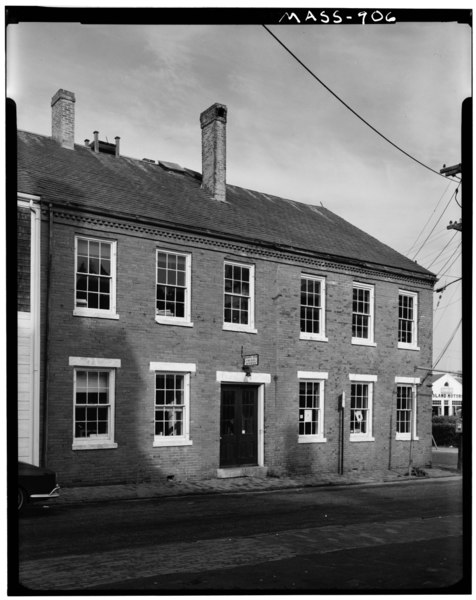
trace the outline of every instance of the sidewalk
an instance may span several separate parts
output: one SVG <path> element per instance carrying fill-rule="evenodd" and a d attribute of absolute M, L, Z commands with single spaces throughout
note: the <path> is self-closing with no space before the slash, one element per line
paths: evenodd
<path fill-rule="evenodd" d="M 290 477 L 243 477 L 222 479 L 218 478 L 200 481 L 165 480 L 161 482 L 96 486 L 70 487 L 61 488 L 59 497 L 54 500 L 55 504 L 71 504 L 120 500 L 212 494 L 256 492 L 319 486 L 328 486 L 370 484 L 389 482 L 403 482 L 453 477 L 461 478 L 461 475 L 448 470 L 436 468 L 420 469 L 419 475 L 410 477 L 403 472 L 389 471 L 366 473 L 327 474 Z"/>

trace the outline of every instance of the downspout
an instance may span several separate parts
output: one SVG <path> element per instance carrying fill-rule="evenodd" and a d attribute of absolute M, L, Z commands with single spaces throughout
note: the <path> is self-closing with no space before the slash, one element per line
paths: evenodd
<path fill-rule="evenodd" d="M 44 366 L 43 389 L 43 414 L 42 431 L 43 435 L 42 456 L 42 461 L 43 467 L 47 465 L 48 429 L 48 401 L 49 379 L 49 355 L 50 351 L 49 342 L 49 321 L 51 298 L 50 290 L 51 284 L 52 258 L 53 224 L 53 213 L 52 204 L 47 205 L 49 210 L 48 214 L 49 222 L 48 241 L 47 282 L 46 286 L 45 311 L 45 326 L 44 349 Z"/>

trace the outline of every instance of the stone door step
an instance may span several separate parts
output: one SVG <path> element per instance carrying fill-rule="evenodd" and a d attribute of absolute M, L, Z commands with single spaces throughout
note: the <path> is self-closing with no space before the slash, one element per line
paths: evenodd
<path fill-rule="evenodd" d="M 251 477 L 255 477 L 266 478 L 268 469 L 267 467 L 261 466 L 246 466 L 242 467 L 238 467 L 224 468 L 217 469 L 217 478 L 228 478 Z"/>

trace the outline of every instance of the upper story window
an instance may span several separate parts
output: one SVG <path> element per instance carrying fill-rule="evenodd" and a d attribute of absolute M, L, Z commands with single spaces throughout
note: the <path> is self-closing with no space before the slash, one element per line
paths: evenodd
<path fill-rule="evenodd" d="M 418 305 L 418 294 L 400 290 L 398 298 L 398 347 L 404 349 L 409 349 L 418 350 L 417 329 Z"/>
<path fill-rule="evenodd" d="M 395 381 L 397 385 L 396 408 L 396 440 L 418 440 L 417 433 L 417 385 L 420 381 L 420 378 L 402 377 L 396 377 Z"/>
<path fill-rule="evenodd" d="M 116 313 L 116 242 L 77 236 L 75 240 L 75 302 L 74 315 L 109 318 L 120 318 Z"/>
<path fill-rule="evenodd" d="M 299 411 L 298 430 L 299 434 L 298 443 L 325 442 L 324 433 L 324 382 L 328 377 L 328 373 L 310 372 L 298 372 L 299 386 Z"/>
<path fill-rule="evenodd" d="M 300 319 L 300 338 L 314 340 L 327 341 L 325 334 L 325 279 L 308 275 L 301 275 L 301 282 Z"/>
<path fill-rule="evenodd" d="M 373 400 L 374 384 L 377 380 L 377 377 L 373 375 L 349 375 L 351 382 L 350 411 L 350 441 L 375 441 L 372 435 L 373 419 Z"/>
<path fill-rule="evenodd" d="M 255 327 L 254 304 L 254 274 L 255 270 L 254 266 L 230 262 L 225 262 L 224 267 L 224 322 L 223 329 L 256 333 Z"/>
<path fill-rule="evenodd" d="M 374 341 L 374 286 L 360 283 L 354 283 L 353 288 L 352 319 L 352 344 L 375 345 Z"/>
<path fill-rule="evenodd" d="M 120 359 L 105 359 L 74 357 L 70 357 L 69 362 L 70 366 L 74 366 L 74 398 L 73 435 L 73 449 L 78 450 L 114 448 L 118 446 L 114 441 L 115 380 L 116 368 L 121 366 Z"/>
<path fill-rule="evenodd" d="M 196 371 L 196 365 L 185 363 L 155 363 L 150 363 L 150 370 L 155 372 L 154 422 L 154 446 L 170 446 L 191 445 L 190 432 L 190 375 Z"/>
<path fill-rule="evenodd" d="M 157 250 L 156 302 L 156 321 L 160 323 L 193 326 L 190 320 L 191 316 L 191 256 L 186 254 Z"/>

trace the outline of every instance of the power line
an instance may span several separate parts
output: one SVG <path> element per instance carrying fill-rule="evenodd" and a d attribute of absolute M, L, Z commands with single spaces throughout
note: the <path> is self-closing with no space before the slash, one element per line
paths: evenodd
<path fill-rule="evenodd" d="M 406 256 L 408 256 L 420 238 L 420 237 L 428 224 L 438 208 L 442 200 L 449 188 L 451 184 L 451 180 L 445 189 L 433 211 L 418 235 L 416 239 L 410 248 L 406 253 Z"/>
<path fill-rule="evenodd" d="M 456 261 L 457 260 L 461 257 L 461 252 L 457 255 L 453 261 L 448 267 L 444 273 L 442 273 L 440 277 L 442 277 L 446 275 L 446 274 Z"/>
<path fill-rule="evenodd" d="M 354 115 L 377 134 L 395 148 L 409 158 L 425 168 L 441 177 L 445 177 L 444 175 L 428 166 L 404 150 L 388 138 L 362 117 L 334 92 L 318 77 L 273 33 L 269 30 L 267 26 L 263 24 L 263 28 L 295 59 L 305 70 Z"/>
<path fill-rule="evenodd" d="M 435 363 L 434 362 L 433 369 L 434 369 L 440 361 L 443 356 L 451 343 L 453 340 L 462 322 L 461 318 L 449 340 L 443 349 Z"/>
<path fill-rule="evenodd" d="M 430 232 L 418 250 L 413 257 L 413 261 L 422 249 L 426 243 L 443 216 L 447 209 L 452 199 L 453 199 L 454 193 L 453 193 L 443 211 L 431 230 Z"/>
<path fill-rule="evenodd" d="M 449 241 L 439 253 L 433 260 L 426 268 L 429 269 L 436 261 L 451 243 L 457 234 L 457 232 L 455 232 L 453 236 Z"/>

